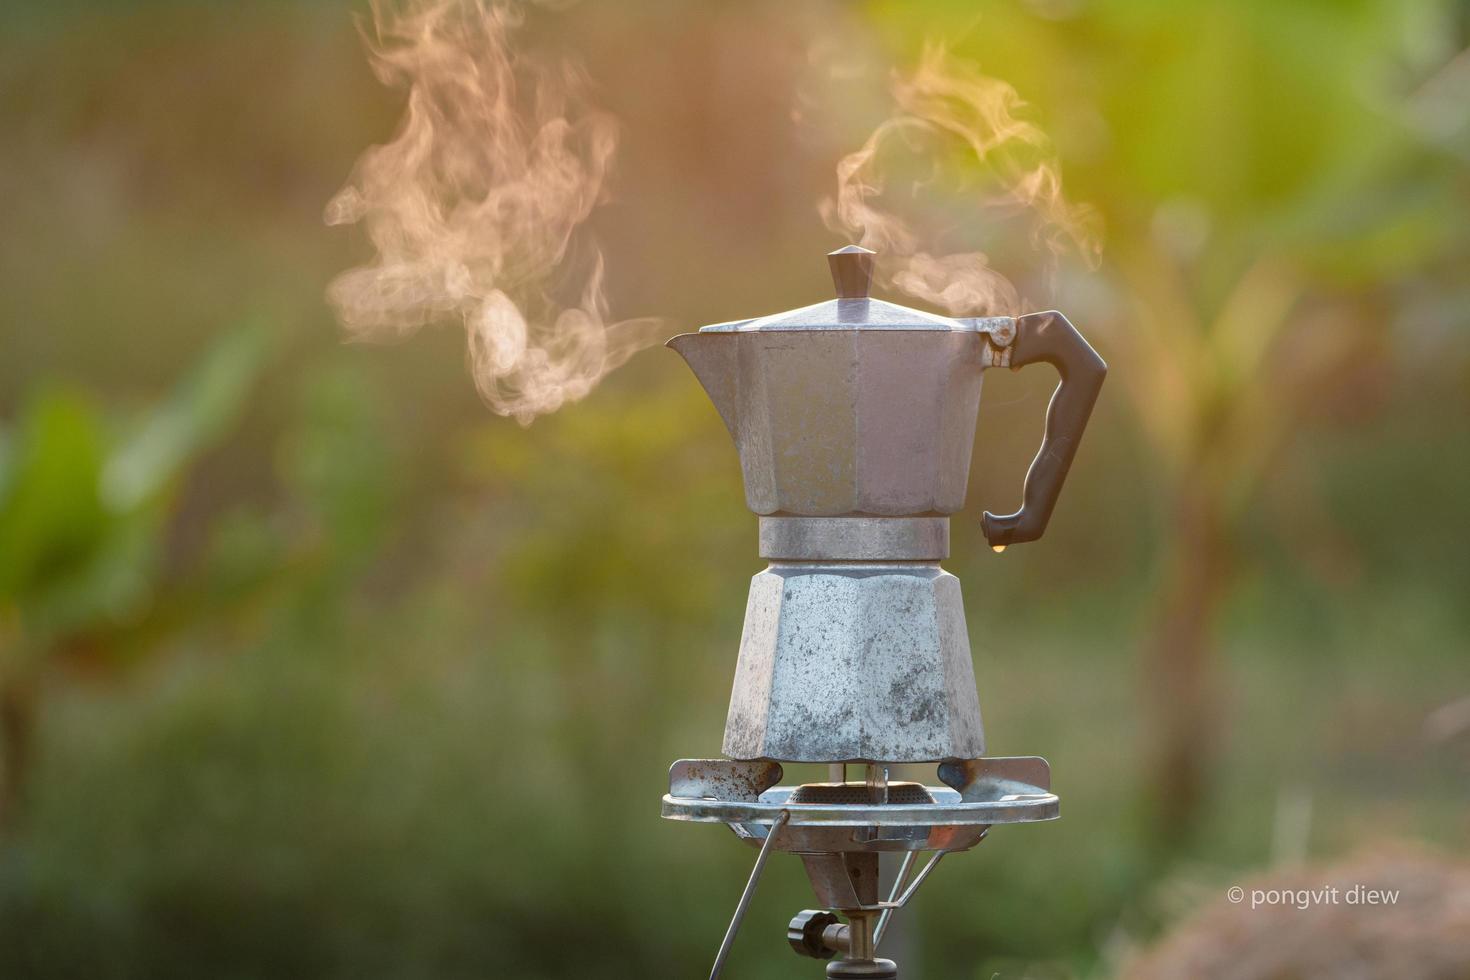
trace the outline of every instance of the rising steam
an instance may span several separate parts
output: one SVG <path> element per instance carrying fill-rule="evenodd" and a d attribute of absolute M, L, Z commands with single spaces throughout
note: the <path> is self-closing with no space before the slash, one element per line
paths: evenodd
<path fill-rule="evenodd" d="M 344 272 L 331 283 L 327 294 L 350 338 L 382 342 L 400 339 L 433 322 L 460 322 L 467 333 L 469 361 L 477 388 L 491 409 L 525 423 L 587 394 L 602 377 L 650 340 L 651 320 L 608 323 L 600 252 L 578 229 L 602 199 L 617 140 L 616 120 L 589 102 L 586 79 L 574 64 L 533 59 L 511 46 L 524 12 L 507 0 L 405 0 L 397 5 L 375 4 L 368 45 L 373 69 L 382 83 L 408 89 L 406 113 L 395 139 L 362 154 L 347 185 L 326 206 L 328 224 L 362 223 L 376 251 L 375 262 Z"/>
<path fill-rule="evenodd" d="M 837 169 L 837 195 L 820 206 L 827 226 L 884 255 L 878 269 L 892 287 L 945 309 L 950 315 L 1011 314 L 1020 312 L 1021 298 L 1012 282 L 991 266 L 983 251 L 935 255 L 922 246 L 931 236 L 878 204 L 888 182 L 882 154 L 891 146 L 912 150 L 932 140 L 961 146 L 983 170 L 991 186 L 978 202 L 993 213 L 1023 213 L 1029 217 L 1033 239 L 1051 262 L 1070 250 L 1094 264 L 1101 249 L 1092 210 L 1072 205 L 1062 195 L 1060 173 L 1048 139 L 1037 126 L 1016 116 L 1024 104 L 1010 84 L 984 75 L 951 57 L 943 47 L 927 46 L 913 75 L 896 78 L 891 89 L 899 111 L 879 126 L 860 149 L 841 159 Z"/>

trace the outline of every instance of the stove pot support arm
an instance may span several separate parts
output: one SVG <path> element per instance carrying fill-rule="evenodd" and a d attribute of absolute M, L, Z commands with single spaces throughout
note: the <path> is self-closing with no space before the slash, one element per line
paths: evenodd
<path fill-rule="evenodd" d="M 984 512 L 981 525 L 988 542 L 994 548 L 1037 540 L 1043 535 L 1108 370 L 1106 364 L 1061 312 L 1050 311 L 1018 317 L 1009 359 L 1011 369 L 1042 361 L 1056 367 L 1061 379 L 1048 407 L 1043 442 L 1025 478 L 1022 508 L 1007 516 Z"/>

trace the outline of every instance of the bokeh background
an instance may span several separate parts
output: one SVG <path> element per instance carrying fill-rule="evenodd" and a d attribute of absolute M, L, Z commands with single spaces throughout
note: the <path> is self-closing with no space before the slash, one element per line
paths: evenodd
<path fill-rule="evenodd" d="M 56 2 L 0 6 L 0 975 L 19 977 L 635 977 L 704 975 L 753 855 L 724 830 L 657 819 L 669 761 L 717 753 L 756 540 L 727 434 L 681 361 L 658 347 L 637 355 L 584 400 L 525 428 L 484 410 L 465 372 L 461 331 L 449 326 L 393 348 L 343 344 L 322 294 L 332 276 L 368 256 L 360 232 L 323 227 L 322 209 L 363 149 L 393 133 L 403 97 L 373 80 L 347 2 Z M 963 579 L 991 752 L 1048 756 L 1064 803 L 1059 823 L 999 830 L 976 853 L 946 863 L 905 915 L 906 977 L 1323 976 L 1354 962 L 1374 976 L 1464 976 L 1470 785 L 1470 278 L 1470 6 L 1437 0 L 700 3 L 588 1 L 537 19 L 535 38 L 579 55 L 623 128 L 614 199 L 596 214 L 615 314 L 666 316 L 670 333 L 825 299 L 825 251 L 841 244 L 816 215 L 837 161 L 888 113 L 882 80 L 934 37 L 1016 86 L 1056 145 L 1070 197 L 1096 206 L 1107 230 L 1102 266 L 1045 277 L 1022 247 L 1002 254 L 1035 306 L 1065 308 L 1113 370 L 1047 539 L 994 556 L 978 533 L 978 510 L 1014 504 L 1053 382 L 1042 370 L 988 376 L 969 498 L 948 567 Z M 1335 916 L 1226 907 L 1227 885 L 1333 876 L 1399 881 L 1417 905 Z M 731 977 L 812 976 L 780 939 L 785 920 L 810 900 L 797 862 L 775 861 L 736 946 Z"/>

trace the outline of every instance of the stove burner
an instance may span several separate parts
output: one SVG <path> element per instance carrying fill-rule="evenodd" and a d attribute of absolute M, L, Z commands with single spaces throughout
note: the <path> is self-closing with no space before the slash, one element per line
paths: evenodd
<path fill-rule="evenodd" d="M 887 784 L 887 799 L 874 801 L 873 791 L 867 783 L 844 782 L 840 783 L 814 783 L 801 785 L 795 789 L 787 799 L 788 804 L 862 805 L 875 803 L 882 805 L 932 805 L 937 801 L 920 783 L 900 782 Z"/>

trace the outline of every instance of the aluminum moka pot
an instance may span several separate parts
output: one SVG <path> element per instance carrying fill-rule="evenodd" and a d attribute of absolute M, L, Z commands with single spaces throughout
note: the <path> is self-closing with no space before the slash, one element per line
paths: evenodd
<path fill-rule="evenodd" d="M 686 360 L 711 398 L 738 447 L 748 507 L 760 517 L 760 555 L 771 563 L 752 583 L 724 743 L 728 758 L 815 762 L 907 762 L 980 758 L 985 743 L 957 579 L 937 566 L 948 555 L 949 516 L 964 507 L 983 370 L 1047 362 L 1062 376 L 1048 410 L 1043 444 L 1027 475 L 1021 509 L 1006 515 L 983 513 L 983 531 L 993 549 L 1038 539 L 1045 530 L 1105 376 L 1107 366 L 1064 316 L 1054 311 L 1015 317 L 947 318 L 868 297 L 875 253 L 851 245 L 828 255 L 838 297 L 820 304 L 759 318 L 711 325 L 667 342 Z"/>

